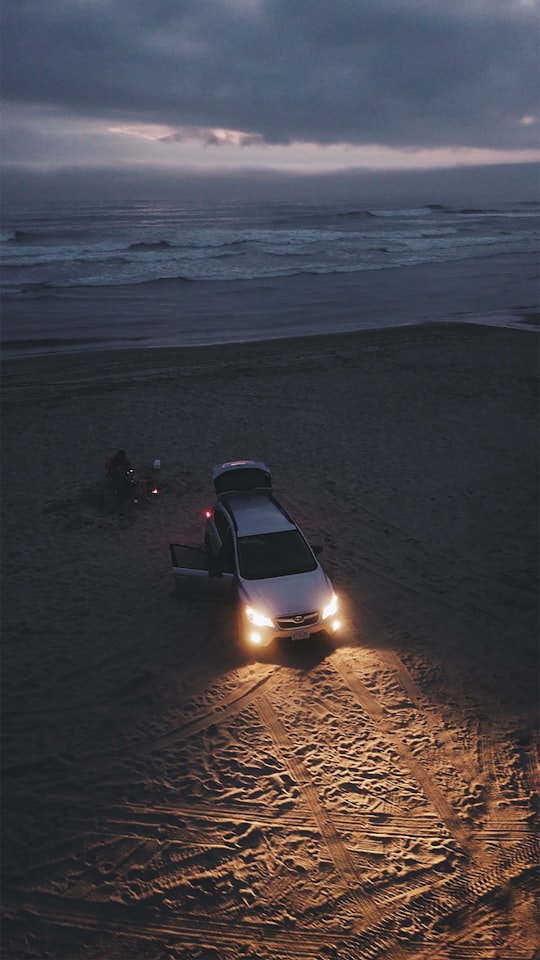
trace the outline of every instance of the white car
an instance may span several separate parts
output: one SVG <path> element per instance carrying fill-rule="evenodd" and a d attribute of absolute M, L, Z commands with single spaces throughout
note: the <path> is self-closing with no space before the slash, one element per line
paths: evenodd
<path fill-rule="evenodd" d="M 292 640 L 302 640 L 321 632 L 332 634 L 339 630 L 338 601 L 330 580 L 319 564 L 316 554 L 290 516 L 272 495 L 270 472 L 261 461 L 241 460 L 215 466 L 212 474 L 217 500 L 213 510 L 206 511 L 205 552 L 203 556 L 185 552 L 194 549 L 171 545 L 174 574 L 178 577 L 209 576 L 226 582 L 237 602 L 238 628 L 241 639 L 255 646 L 266 646 L 273 640 L 280 637 Z"/>

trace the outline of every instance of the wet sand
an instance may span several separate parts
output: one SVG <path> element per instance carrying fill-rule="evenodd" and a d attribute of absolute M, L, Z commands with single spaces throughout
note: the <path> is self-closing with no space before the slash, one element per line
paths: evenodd
<path fill-rule="evenodd" d="M 193 282 L 179 279 L 110 287 L 46 288 L 3 300 L 0 332 L 6 356 L 67 352 L 245 342 L 356 331 L 435 322 L 481 321 L 516 324 L 538 312 L 538 257 L 534 254 L 503 255 L 403 267 L 332 274 L 281 276 L 247 280 Z"/>

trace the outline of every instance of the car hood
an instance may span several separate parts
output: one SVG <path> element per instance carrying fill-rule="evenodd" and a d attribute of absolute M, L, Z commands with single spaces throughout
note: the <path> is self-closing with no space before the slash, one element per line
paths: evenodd
<path fill-rule="evenodd" d="M 317 610 L 321 612 L 331 598 L 333 590 L 329 579 L 321 568 L 317 566 L 316 570 L 294 575 L 258 580 L 242 580 L 240 584 L 240 595 L 241 599 L 272 618 L 308 613 Z"/>

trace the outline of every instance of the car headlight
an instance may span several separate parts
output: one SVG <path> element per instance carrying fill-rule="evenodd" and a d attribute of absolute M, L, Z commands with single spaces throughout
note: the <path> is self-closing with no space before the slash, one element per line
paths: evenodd
<path fill-rule="evenodd" d="M 255 610 L 249 606 L 245 606 L 245 612 L 248 620 L 254 625 L 260 627 L 273 627 L 274 625 L 271 619 L 264 614 Z"/>
<path fill-rule="evenodd" d="M 322 612 L 322 619 L 325 620 L 329 617 L 335 615 L 337 611 L 338 607 L 338 599 L 334 592 L 330 601 L 324 608 Z"/>

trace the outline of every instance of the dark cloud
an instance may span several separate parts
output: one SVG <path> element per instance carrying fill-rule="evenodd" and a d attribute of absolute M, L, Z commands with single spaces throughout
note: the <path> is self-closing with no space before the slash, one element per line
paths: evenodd
<path fill-rule="evenodd" d="M 329 0 L 49 0 L 3 0 L 3 92 L 5 100 L 46 106 L 77 115 L 104 116 L 116 121 L 163 123 L 173 127 L 230 128 L 273 144 L 298 140 L 322 143 L 380 143 L 403 147 L 444 146 L 527 148 L 538 146 L 538 125 L 519 121 L 538 115 L 538 6 L 536 0 Z"/>

